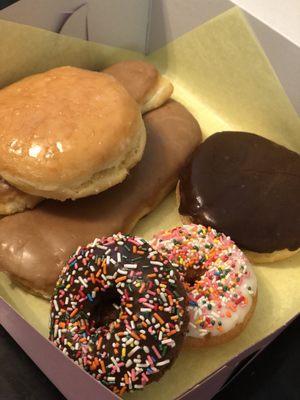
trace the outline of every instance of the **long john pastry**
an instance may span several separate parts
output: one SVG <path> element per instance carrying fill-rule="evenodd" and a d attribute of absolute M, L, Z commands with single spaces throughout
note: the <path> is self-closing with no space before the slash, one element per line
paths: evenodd
<path fill-rule="evenodd" d="M 47 297 L 51 295 L 58 277 L 69 255 L 81 244 L 90 242 L 95 237 L 106 236 L 118 231 L 129 232 L 137 222 L 141 218 L 152 210 L 170 191 L 176 184 L 180 170 L 188 158 L 201 141 L 201 132 L 198 124 L 194 117 L 181 105 L 174 101 L 169 101 L 157 110 L 147 113 L 144 117 L 147 134 L 147 143 L 142 160 L 132 171 L 124 182 L 96 196 L 82 199 L 72 202 L 64 202 L 46 201 L 37 208 L 33 210 L 3 218 L 0 222 L 0 269 L 7 272 L 13 279 L 35 293 Z"/>

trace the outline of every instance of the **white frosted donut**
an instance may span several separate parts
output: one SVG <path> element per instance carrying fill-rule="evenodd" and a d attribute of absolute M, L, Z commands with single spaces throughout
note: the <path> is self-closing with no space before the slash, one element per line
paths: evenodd
<path fill-rule="evenodd" d="M 207 228 L 201 225 L 190 224 L 157 233 L 153 238 L 151 242 L 152 247 L 168 257 L 171 262 L 182 272 L 189 298 L 189 312 L 190 318 L 188 334 L 189 338 L 188 342 L 199 345 L 222 343 L 238 335 L 252 314 L 256 303 L 257 285 L 256 277 L 249 262 L 243 253 L 230 238 L 209 227 Z"/>

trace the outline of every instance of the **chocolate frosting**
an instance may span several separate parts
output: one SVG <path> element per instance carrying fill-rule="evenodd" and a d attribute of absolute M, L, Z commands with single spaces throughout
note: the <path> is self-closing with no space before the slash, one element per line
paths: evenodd
<path fill-rule="evenodd" d="M 165 257 L 153 250 L 147 242 L 138 238 L 119 234 L 103 240 L 96 240 L 91 244 L 77 250 L 75 255 L 69 260 L 57 283 L 51 303 L 50 339 L 67 355 L 75 360 L 88 372 L 116 393 L 121 394 L 126 390 L 141 388 L 146 384 L 159 379 L 177 356 L 182 345 L 188 322 L 188 315 L 186 307 L 187 299 L 186 293 L 177 271 Z M 115 315 L 110 314 L 106 321 L 96 321 L 101 316 L 108 314 L 108 297 L 114 303 Z M 136 376 L 132 375 L 132 385 L 128 387 L 126 374 L 136 372 Z M 117 359 L 119 368 L 112 368 Z M 63 322 L 63 329 L 59 326 Z"/>
<path fill-rule="evenodd" d="M 13 277 L 34 291 L 51 294 L 62 267 L 71 253 L 82 243 L 88 243 L 96 237 L 105 236 L 120 231 L 127 233 L 133 228 L 138 221 L 158 204 L 174 186 L 179 176 L 179 171 L 201 140 L 201 133 L 198 123 L 184 107 L 175 101 L 169 101 L 162 107 L 145 115 L 144 119 L 147 132 L 147 144 L 142 160 L 130 173 L 127 179 L 122 183 L 96 196 L 68 202 L 45 201 L 33 210 L 3 218 L 0 222 L 0 270 L 6 271 Z"/>
<path fill-rule="evenodd" d="M 179 188 L 180 194 L 180 203 L 179 210 L 180 214 L 191 218 L 192 222 L 210 226 L 230 236 L 242 248 L 262 253 L 269 253 L 284 249 L 295 250 L 300 247 L 300 155 L 286 148 L 255 134 L 243 132 L 220 132 L 209 137 L 194 153 L 190 161 L 181 172 Z"/>

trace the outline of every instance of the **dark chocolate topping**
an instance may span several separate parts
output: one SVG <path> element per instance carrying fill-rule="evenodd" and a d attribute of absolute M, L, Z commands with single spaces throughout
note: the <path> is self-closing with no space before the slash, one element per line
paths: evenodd
<path fill-rule="evenodd" d="M 186 308 L 186 293 L 177 271 L 165 257 L 151 248 L 148 243 L 139 238 L 118 234 L 109 238 L 97 239 L 90 245 L 78 249 L 68 262 L 57 283 L 51 303 L 51 315 L 50 338 L 56 345 L 88 372 L 116 393 L 121 394 L 129 390 L 140 389 L 151 381 L 158 380 L 174 361 L 182 345 L 188 322 L 188 314 Z M 112 307 L 108 307 L 107 296 L 113 301 L 117 312 L 112 312 Z"/>
<path fill-rule="evenodd" d="M 267 253 L 284 249 L 295 250 L 300 247 L 300 155 L 286 148 L 255 134 L 243 132 L 220 132 L 209 137 L 194 153 L 190 161 L 182 171 L 180 177 L 180 214 L 191 217 L 192 222 L 212 227 L 230 236 L 242 248 L 258 252 Z"/>

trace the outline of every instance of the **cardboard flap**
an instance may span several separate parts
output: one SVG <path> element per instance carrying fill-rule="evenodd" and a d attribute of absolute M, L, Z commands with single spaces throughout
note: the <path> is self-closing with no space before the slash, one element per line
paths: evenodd
<path fill-rule="evenodd" d="M 146 43 L 149 12 L 151 0 L 128 0 L 125 2 L 121 0 L 53 0 L 49 1 L 41 0 L 21 0 L 16 3 L 0 11 L 0 18 L 16 22 L 30 25 L 56 32 L 60 32 L 61 28 L 65 34 L 76 37 L 85 38 L 83 34 L 87 31 L 88 40 L 108 45 L 115 46 L 144 53 L 146 48 Z M 86 11 L 86 18 L 83 17 Z M 86 5 L 86 9 L 81 8 Z"/>
<path fill-rule="evenodd" d="M 88 4 L 83 4 L 68 17 L 58 32 L 64 35 L 79 38 L 85 40 L 89 40 L 88 23 Z"/>
<path fill-rule="evenodd" d="M 300 8 L 298 0 L 292 0 L 288 7 L 283 7 L 281 2 L 257 2 L 241 0 L 220 0 L 216 1 L 206 0 L 147 0 L 141 1 L 135 0 L 74 0 L 20 0 L 0 12 L 0 18 L 39 27 L 56 32 L 61 32 L 67 35 L 136 51 L 147 54 L 164 46 L 187 32 L 208 21 L 237 4 L 245 10 L 245 14 L 274 68 L 296 110 L 300 111 L 300 96 L 294 81 L 300 73 L 300 50 L 298 46 L 300 42 L 299 25 Z"/>

